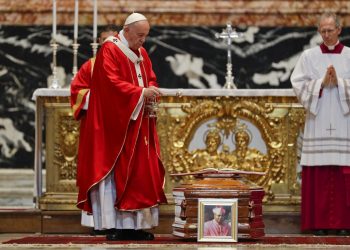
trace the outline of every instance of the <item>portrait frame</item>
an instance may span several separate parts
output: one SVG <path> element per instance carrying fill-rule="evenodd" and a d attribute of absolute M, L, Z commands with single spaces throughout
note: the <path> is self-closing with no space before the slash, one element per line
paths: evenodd
<path fill-rule="evenodd" d="M 198 215 L 197 238 L 197 242 L 237 242 L 238 240 L 237 226 L 238 222 L 238 199 L 235 198 L 229 199 L 199 198 L 198 201 Z M 219 219 L 220 225 L 218 228 L 217 223 Z"/>

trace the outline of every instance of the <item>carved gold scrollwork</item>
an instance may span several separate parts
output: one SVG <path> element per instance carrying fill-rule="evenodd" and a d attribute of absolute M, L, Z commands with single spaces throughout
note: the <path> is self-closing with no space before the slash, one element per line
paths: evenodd
<path fill-rule="evenodd" d="M 264 187 L 268 195 L 268 199 L 273 199 L 273 194 L 270 190 L 272 184 L 281 182 L 285 176 L 285 170 L 284 157 L 286 150 L 286 143 L 281 135 L 282 123 L 284 117 L 280 117 L 271 115 L 274 110 L 273 105 L 266 104 L 264 100 L 257 97 L 245 98 L 240 98 L 216 97 L 215 99 L 205 98 L 198 98 L 189 102 L 189 104 L 182 106 L 182 110 L 186 115 L 173 118 L 170 126 L 172 147 L 170 151 L 170 172 L 175 173 L 181 173 L 192 172 L 211 167 L 220 169 L 224 168 L 228 168 L 240 170 L 265 172 L 266 174 L 262 176 L 248 176 L 248 179 Z M 239 120 L 247 121 L 255 126 L 260 133 L 266 145 L 267 153 L 265 154 L 254 148 L 249 147 L 251 136 L 247 128 L 240 124 Z M 210 124 L 210 128 L 205 137 L 206 148 L 190 151 L 189 145 L 197 129 L 204 123 L 213 119 L 214 122 Z M 226 145 L 222 145 L 222 151 L 218 152 L 218 146 L 223 143 L 221 138 L 214 133 L 221 134 L 227 138 L 231 135 L 235 138 L 236 148 L 233 152 Z M 179 177 L 176 181 L 190 177 Z"/>
<path fill-rule="evenodd" d="M 79 124 L 68 116 L 60 115 L 58 120 L 57 127 L 56 141 L 54 151 L 55 152 L 54 159 L 54 163 L 59 170 L 59 180 L 76 180 L 76 161 L 78 149 L 79 133 Z"/>
<path fill-rule="evenodd" d="M 300 161 L 301 146 L 302 145 L 298 145 L 298 139 L 303 132 L 303 128 L 305 120 L 305 109 L 291 109 L 288 115 L 289 123 L 289 134 L 291 135 L 288 142 L 288 147 L 296 149 L 294 150 L 290 150 L 289 165 L 292 166 L 297 166 Z M 290 171 L 288 182 L 290 185 L 290 189 L 291 195 L 299 195 L 300 189 L 300 182 L 294 180 L 301 180 L 301 172 L 296 171 Z M 301 144 L 301 140 L 300 143 Z"/>

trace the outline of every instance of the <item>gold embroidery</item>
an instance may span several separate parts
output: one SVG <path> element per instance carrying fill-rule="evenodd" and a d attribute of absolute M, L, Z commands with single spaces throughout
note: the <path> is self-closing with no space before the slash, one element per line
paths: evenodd
<path fill-rule="evenodd" d="M 144 137 L 145 143 L 146 147 L 148 145 L 148 141 L 146 136 Z"/>
<path fill-rule="evenodd" d="M 79 90 L 79 91 L 77 95 L 77 98 L 76 102 L 73 106 L 72 108 L 74 115 L 75 113 L 82 104 L 83 99 L 85 95 L 86 95 L 89 90 L 90 89 L 83 89 Z"/>
<path fill-rule="evenodd" d="M 91 77 L 92 77 L 94 66 L 96 57 L 94 57 L 90 59 L 91 61 Z"/>

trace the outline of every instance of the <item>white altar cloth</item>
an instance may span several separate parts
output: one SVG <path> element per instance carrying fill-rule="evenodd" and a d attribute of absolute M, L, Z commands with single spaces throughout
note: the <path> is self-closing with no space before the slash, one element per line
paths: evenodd
<path fill-rule="evenodd" d="M 248 96 L 252 97 L 253 96 L 295 96 L 293 89 L 172 89 L 160 88 L 161 93 L 165 96 L 226 96 Z M 35 90 L 31 99 L 35 101 L 38 96 L 70 96 L 70 89 L 66 88 L 62 89 L 40 88 Z"/>

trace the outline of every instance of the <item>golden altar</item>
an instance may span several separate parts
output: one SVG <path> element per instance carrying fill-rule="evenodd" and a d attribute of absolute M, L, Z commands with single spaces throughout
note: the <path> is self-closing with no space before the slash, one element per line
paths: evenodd
<path fill-rule="evenodd" d="M 252 176 L 249 180 L 263 187 L 266 193 L 263 203 L 265 211 L 299 211 L 300 201 L 300 169 L 299 165 L 300 143 L 304 122 L 304 109 L 299 105 L 292 89 L 246 89 L 231 90 L 223 89 L 161 89 L 163 94 L 159 105 L 157 126 L 161 147 L 161 153 L 166 172 L 165 190 L 170 204 L 160 208 L 173 211 L 174 207 L 174 200 L 172 196 L 172 189 L 191 177 L 170 177 L 169 173 L 183 173 L 197 171 L 206 168 L 233 169 L 264 172 L 266 175 Z M 76 165 L 79 131 L 79 123 L 73 119 L 69 101 L 70 89 L 38 89 L 33 93 L 33 98 L 36 102 L 35 168 L 36 201 L 37 207 L 43 210 L 75 210 L 77 190 L 75 185 Z M 46 169 L 46 191 L 42 186 L 42 171 L 44 164 Z"/>

